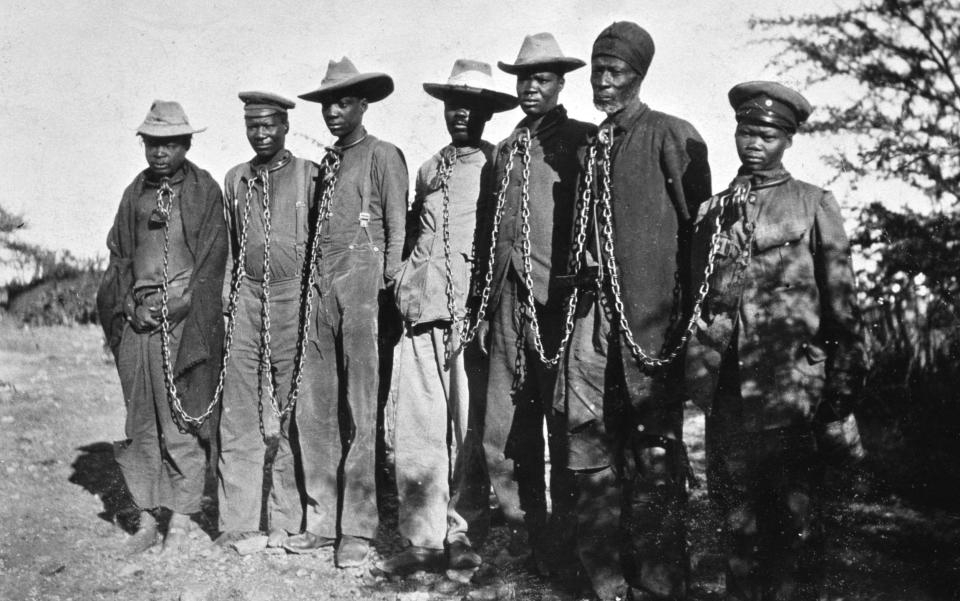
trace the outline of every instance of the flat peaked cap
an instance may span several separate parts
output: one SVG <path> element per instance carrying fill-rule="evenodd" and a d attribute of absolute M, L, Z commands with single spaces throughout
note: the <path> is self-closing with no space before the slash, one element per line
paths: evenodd
<path fill-rule="evenodd" d="M 535 69 L 554 70 L 564 73 L 583 67 L 585 62 L 576 58 L 565 56 L 560 49 L 559 45 L 551 33 L 544 32 L 531 35 L 527 35 L 524 39 L 515 62 L 511 65 L 498 60 L 498 67 L 505 72 L 515 75 L 519 73 Z"/>
<path fill-rule="evenodd" d="M 465 96 L 472 97 L 484 103 L 494 112 L 500 112 L 515 108 L 520 101 L 513 95 L 497 90 L 493 79 L 491 66 L 487 63 L 469 59 L 457 59 L 454 64 L 450 76 L 445 84 L 437 83 L 423 83 L 423 89 L 430 95 L 441 100 L 446 100 L 452 96 Z"/>
<path fill-rule="evenodd" d="M 181 105 L 177 102 L 173 101 L 155 100 L 152 104 L 148 113 L 143 122 L 136 130 L 137 135 L 152 137 L 175 137 L 200 133 L 207 128 L 193 129 Z"/>
<path fill-rule="evenodd" d="M 793 134 L 801 124 L 806 121 L 813 109 L 810 103 L 798 92 L 779 83 L 768 81 L 751 81 L 736 85 L 728 93 L 729 102 L 735 111 L 737 122 L 748 122 L 777 127 Z"/>
<path fill-rule="evenodd" d="M 389 96 L 394 91 L 394 84 L 392 78 L 386 74 L 378 72 L 371 72 L 361 73 L 347 57 L 342 57 L 340 61 L 329 61 L 326 73 L 318 89 L 298 96 L 301 99 L 313 102 L 323 102 L 345 96 L 356 96 L 364 98 L 369 102 L 377 102 Z"/>
<path fill-rule="evenodd" d="M 655 53 L 655 45 L 650 34 L 636 23 L 625 21 L 613 23 L 602 31 L 595 40 L 592 51 L 592 57 L 604 55 L 621 59 L 625 62 L 635 71 L 642 76 L 646 75 Z"/>
<path fill-rule="evenodd" d="M 239 98 L 244 104 L 244 115 L 247 117 L 261 117 L 279 113 L 285 113 L 290 109 L 295 108 L 295 102 L 273 93 L 258 91 L 248 91 L 237 94 Z"/>

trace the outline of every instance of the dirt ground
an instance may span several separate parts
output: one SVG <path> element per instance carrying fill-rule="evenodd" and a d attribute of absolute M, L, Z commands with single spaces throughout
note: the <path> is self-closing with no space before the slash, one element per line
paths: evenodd
<path fill-rule="evenodd" d="M 572 599 L 559 587 L 526 574 L 520 566 L 506 565 L 485 589 L 474 583 L 457 585 L 438 575 L 421 573 L 403 580 L 377 580 L 364 571 L 335 570 L 330 551 L 310 557 L 275 554 L 215 557 L 209 553 L 209 532 L 215 509 L 212 497 L 191 536 L 187 554 L 170 559 L 153 552 L 129 559 L 120 551 L 132 525 L 118 469 L 113 460 L 112 442 L 123 438 L 123 403 L 113 362 L 102 349 L 100 331 L 94 327 L 19 329 L 0 319 L 0 526 L 0 599 L 15 601 L 46 600 L 242 601 L 347 599 L 417 601 L 464 598 L 469 592 L 497 590 L 502 599 Z M 912 505 L 876 486 L 851 485 L 855 479 L 841 474 L 830 485 L 827 510 L 829 591 L 831 600 L 922 601 L 960 599 L 960 515 Z M 722 597 L 721 559 L 717 547 L 717 525 L 711 515 L 704 489 L 691 490 L 690 533 L 695 599 L 712 600 Z M 687 437 L 695 470 L 703 477 L 702 417 L 691 412 L 687 421 Z M 396 536 L 388 515 L 376 550 L 385 554 L 396 549 Z M 485 544 L 484 557 L 494 557 L 504 538 L 500 531 Z"/>

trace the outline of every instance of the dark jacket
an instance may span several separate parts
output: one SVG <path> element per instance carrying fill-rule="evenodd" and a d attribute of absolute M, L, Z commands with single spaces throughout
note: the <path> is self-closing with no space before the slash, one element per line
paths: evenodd
<path fill-rule="evenodd" d="M 862 342 L 855 310 L 855 283 L 839 205 L 830 192 L 792 178 L 784 169 L 754 174 L 744 219 L 735 208 L 721 215 L 721 201 L 729 192 L 713 197 L 701 209 L 697 222 L 692 270 L 701 282 L 718 215 L 721 219 L 718 257 L 697 333 L 688 350 L 688 390 L 693 400 L 706 410 L 713 408 L 720 378 L 739 388 L 743 401 L 743 427 L 749 431 L 808 424 L 821 399 L 836 404 L 838 415 L 844 415 L 850 400 L 858 394 L 864 368 Z"/>
<path fill-rule="evenodd" d="M 588 135 L 596 131 L 594 125 L 568 118 L 564 107 L 558 106 L 543 117 L 535 131 L 531 131 L 529 174 L 529 216 L 533 289 L 536 301 L 544 305 L 552 296 L 555 276 L 566 274 L 578 169 L 577 151 Z M 496 249 L 490 306 L 496 308 L 510 265 L 519 275 L 523 273 L 521 201 L 523 165 L 522 156 L 519 152 L 513 159 Z M 521 121 L 513 132 L 497 146 L 489 206 L 482 211 L 485 219 L 481 226 L 483 234 L 478 241 L 479 273 L 484 274 L 490 246 L 489 232 L 496 204 L 496 197 L 505 174 L 511 148 L 522 131 L 532 120 L 528 117 Z"/>
<path fill-rule="evenodd" d="M 689 242 L 697 207 L 711 195 L 711 181 L 706 145 L 694 127 L 686 121 L 651 109 L 641 103 L 636 109 L 623 111 L 600 126 L 614 125 L 614 139 L 611 151 L 612 169 L 611 173 L 613 234 L 617 264 L 620 276 L 625 314 L 636 343 L 649 355 L 660 356 L 665 347 L 675 345 L 691 306 L 689 267 Z M 623 345 L 622 356 L 628 380 L 639 373 L 628 348 Z"/>
<path fill-rule="evenodd" d="M 187 289 L 191 296 L 191 305 L 183 323 L 182 337 L 174 368 L 174 376 L 186 411 L 194 416 L 204 409 L 211 400 L 217 383 L 222 358 L 223 326 L 221 303 L 221 289 L 225 270 L 228 242 L 222 208 L 223 202 L 220 187 L 208 173 L 188 161 L 184 163 L 185 176 L 181 189 L 181 211 L 184 237 L 195 262 Z M 97 295 L 98 314 L 109 345 L 116 357 L 125 322 L 123 308 L 125 297 L 132 292 L 134 278 L 132 266 L 135 243 L 135 201 L 142 192 L 146 178 L 145 170 L 139 174 L 125 190 L 112 228 L 107 239 L 110 259 Z"/>

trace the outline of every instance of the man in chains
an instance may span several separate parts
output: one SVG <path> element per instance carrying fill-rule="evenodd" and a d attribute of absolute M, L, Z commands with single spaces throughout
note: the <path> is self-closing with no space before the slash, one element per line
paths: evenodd
<path fill-rule="evenodd" d="M 131 553 L 141 552 L 156 544 L 158 536 L 157 513 L 162 509 L 172 510 L 163 550 L 177 552 L 185 543 L 190 515 L 200 511 L 207 457 L 198 433 L 176 417 L 168 398 L 178 386 L 183 409 L 193 414 L 199 413 L 213 397 L 221 360 L 223 330 L 220 294 L 227 251 L 227 238 L 221 211 L 221 190 L 210 175 L 186 159 L 195 131 L 178 102 L 155 101 L 137 132 L 142 141 L 148 166 L 125 190 L 107 243 L 111 258 L 97 296 L 99 317 L 117 364 L 127 410 L 125 430 L 128 441 L 116 450 L 116 457 L 135 505 L 140 509 L 139 528 L 127 544 Z"/>
<path fill-rule="evenodd" d="M 458 59 L 446 84 L 424 83 L 424 91 L 443 102 L 443 112 L 451 142 L 423 164 L 417 174 L 413 210 L 418 223 L 407 242 L 413 247 L 397 278 L 396 303 L 404 320 L 404 332 L 394 352 L 393 380 L 386 418 L 388 434 L 394 452 L 399 509 L 399 532 L 409 546 L 376 566 L 380 573 L 396 574 L 444 566 L 444 541 L 448 542 L 448 566 L 454 569 L 478 567 L 481 558 L 468 547 L 467 524 L 450 503 L 450 479 L 467 427 L 469 407 L 482 407 L 486 371 L 475 340 L 468 341 L 470 324 L 465 320 L 473 261 L 475 238 L 479 202 L 488 194 L 493 146 L 482 139 L 483 130 L 493 113 L 517 107 L 517 98 L 495 89 L 489 64 L 472 60 Z"/>
<path fill-rule="evenodd" d="M 525 117 L 497 149 L 493 171 L 497 197 L 490 197 L 478 250 L 478 264 L 484 267 L 491 252 L 493 268 L 485 296 L 489 301 L 477 335 L 485 351 L 489 349 L 489 373 L 486 403 L 469 427 L 468 436 L 481 440 L 491 483 L 513 534 L 508 554 L 521 557 L 530 548 L 534 567 L 545 558 L 547 516 L 543 433 L 545 416 L 550 435 L 551 495 L 555 519 L 562 519 L 571 507 L 572 493 L 565 463 L 563 416 L 551 411 L 556 371 L 550 360 L 558 349 L 564 306 L 563 291 L 555 290 L 555 275 L 563 273 L 568 260 L 570 230 L 577 171 L 577 150 L 594 126 L 568 118 L 559 100 L 566 73 L 583 66 L 583 61 L 563 55 L 554 37 L 547 32 L 525 37 L 515 64 L 497 63 L 502 70 L 516 76 L 516 91 Z M 474 469 L 464 471 L 463 491 L 474 489 L 483 476 Z M 496 221 L 499 227 L 492 244 L 490 234 Z M 481 448 L 468 440 L 465 449 Z"/>
<path fill-rule="evenodd" d="M 813 110 L 808 101 L 798 92 L 774 82 L 754 81 L 733 86 L 728 95 L 737 123 L 734 136 L 741 167 L 730 188 L 701 206 L 694 240 L 693 273 L 702 279 L 708 264 L 713 269 L 706 285 L 698 332 L 689 347 L 688 384 L 691 396 L 707 413 L 708 485 L 723 517 L 726 552 L 726 593 L 728 599 L 820 599 L 822 594 L 821 531 L 817 522 L 819 481 L 824 460 L 858 461 L 864 455 L 852 412 L 865 375 L 862 339 L 856 312 L 856 287 L 840 207 L 832 193 L 793 178 L 781 161 L 798 128 Z"/>
<path fill-rule="evenodd" d="M 308 221 L 318 173 L 317 164 L 294 156 L 284 147 L 292 101 L 268 92 L 245 92 L 238 95 L 243 104 L 247 139 L 255 157 L 232 168 L 225 177 L 225 216 L 230 229 L 235 281 L 224 288 L 233 295 L 233 303 L 223 300 L 234 324 L 225 375 L 220 423 L 219 484 L 219 544 L 233 544 L 260 530 L 264 487 L 260 484 L 269 439 L 279 436 L 268 489 L 267 512 L 268 546 L 280 547 L 289 534 L 299 533 L 304 515 L 296 481 L 291 423 L 295 416 L 292 405 L 298 399 L 297 378 L 301 366 L 301 294 L 310 227 Z"/>
<path fill-rule="evenodd" d="M 299 406 L 296 414 L 303 460 L 306 500 L 312 515 L 303 533 L 288 540 L 283 547 L 292 552 L 307 552 L 336 543 L 335 562 L 341 568 L 363 565 L 378 525 L 375 470 L 377 406 L 379 385 L 378 318 L 380 300 L 397 275 L 404 243 L 408 185 L 407 167 L 399 149 L 368 134 L 361 122 L 370 104 L 386 98 L 393 90 L 393 80 L 384 73 L 360 73 L 346 57 L 339 61 L 331 61 L 319 89 L 299 96 L 305 100 L 322 103 L 326 126 L 337 139 L 321 164 L 321 176 L 335 186 L 317 209 L 320 214 L 319 253 L 315 276 L 319 299 L 306 351 L 309 370 L 304 381 L 304 393 L 313 401 Z"/>
<path fill-rule="evenodd" d="M 689 122 L 650 109 L 638 96 L 655 50 L 650 34 L 632 22 L 616 22 L 600 33 L 593 46 L 591 81 L 595 105 L 608 115 L 586 156 L 584 179 L 592 179 L 594 260 L 600 279 L 591 283 L 580 277 L 584 289 L 597 295 L 588 315 L 578 320 L 564 363 L 557 406 L 567 412 L 569 423 L 569 466 L 577 478 L 577 553 L 599 599 L 685 599 L 688 576 L 683 509 L 685 500 L 685 452 L 682 439 L 683 407 L 681 350 L 692 303 L 687 265 L 692 224 L 698 205 L 710 196 L 710 175 L 704 142 Z"/>

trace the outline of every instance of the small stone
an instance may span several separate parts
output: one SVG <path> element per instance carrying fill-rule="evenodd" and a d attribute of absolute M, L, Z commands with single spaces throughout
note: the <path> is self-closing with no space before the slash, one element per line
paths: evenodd
<path fill-rule="evenodd" d="M 309 573 L 309 570 L 303 568 L 299 568 L 295 573 L 296 578 L 302 578 L 306 577 Z"/>
<path fill-rule="evenodd" d="M 432 588 L 433 592 L 444 595 L 451 595 L 456 593 L 460 588 L 462 584 L 460 581 L 455 581 L 451 579 L 445 579 L 437 582 Z"/>
<path fill-rule="evenodd" d="M 39 573 L 44 576 L 52 576 L 64 571 L 65 569 L 65 565 L 57 562 L 47 562 L 40 568 Z"/>
<path fill-rule="evenodd" d="M 134 563 L 130 563 L 124 565 L 119 572 L 119 576 L 124 578 L 129 577 L 138 576 L 143 574 L 143 568 L 138 564 Z"/>
<path fill-rule="evenodd" d="M 260 552 L 266 548 L 268 537 L 262 534 L 239 540 L 231 545 L 237 552 L 241 556 L 249 555 Z"/>
<path fill-rule="evenodd" d="M 467 569 L 459 570 L 450 569 L 446 570 L 445 574 L 448 580 L 460 584 L 469 584 L 474 575 L 480 567 Z"/>
<path fill-rule="evenodd" d="M 396 601 L 429 601 L 429 593 L 422 591 L 416 591 L 412 592 L 402 592 L 397 594 Z"/>
<path fill-rule="evenodd" d="M 0 423 L 7 424 L 13 423 L 15 420 L 14 416 L 10 415 L 5 415 L 1 417 L 0 418 Z"/>

